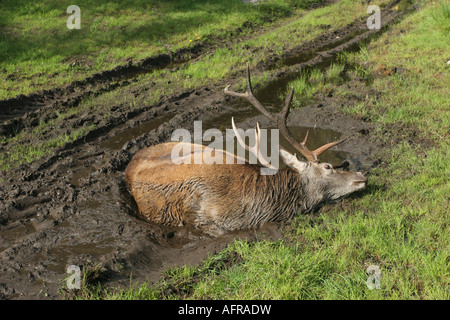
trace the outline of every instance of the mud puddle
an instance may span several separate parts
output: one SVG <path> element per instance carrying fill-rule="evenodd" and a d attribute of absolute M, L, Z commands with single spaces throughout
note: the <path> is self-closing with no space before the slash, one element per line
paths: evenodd
<path fill-rule="evenodd" d="M 223 138 L 223 149 L 230 143 L 234 143 L 233 151 L 237 151 L 237 142 L 231 132 L 231 116 L 235 120 L 237 127 L 246 131 L 250 128 L 254 128 L 256 125 L 250 126 L 249 123 L 253 124 L 255 119 L 260 113 L 246 110 L 235 114 L 226 114 L 222 116 L 206 122 L 202 124 L 203 131 L 210 129 L 218 129 L 222 132 Z M 308 133 L 308 147 L 313 150 L 329 142 L 339 140 L 343 134 L 333 130 L 316 127 L 296 126 L 289 126 L 289 130 L 296 139 L 302 141 Z M 330 163 L 336 165 L 341 163 L 348 158 L 349 153 L 344 151 L 334 150 L 330 150 L 321 157 L 321 161 Z M 282 135 L 278 135 L 277 139 L 274 143 L 281 146 L 288 151 L 294 154 L 299 153 Z M 267 139 L 268 155 L 272 154 L 271 145 L 272 147 L 272 131 L 278 128 L 270 126 L 265 128 L 267 131 Z M 280 161 L 280 169 L 286 167 Z M 246 158 L 248 161 L 248 152 L 246 152 Z"/>
<path fill-rule="evenodd" d="M 172 115 L 166 115 L 146 122 L 138 125 L 130 129 L 124 131 L 100 143 L 100 147 L 115 150 L 121 149 L 125 143 L 153 130 L 159 128 L 159 126 L 168 121 L 174 116 Z"/>

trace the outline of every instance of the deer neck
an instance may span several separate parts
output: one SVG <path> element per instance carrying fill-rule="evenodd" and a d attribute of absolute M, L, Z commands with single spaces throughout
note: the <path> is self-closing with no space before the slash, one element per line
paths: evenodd
<path fill-rule="evenodd" d="M 307 190 L 308 180 L 306 175 L 302 175 L 293 169 L 280 170 L 273 175 L 260 176 L 255 191 L 255 200 L 259 201 L 262 210 L 272 212 L 272 216 L 266 221 L 284 221 L 290 219 L 301 212 L 308 212 L 320 205 L 321 199 L 315 198 L 308 195 Z"/>

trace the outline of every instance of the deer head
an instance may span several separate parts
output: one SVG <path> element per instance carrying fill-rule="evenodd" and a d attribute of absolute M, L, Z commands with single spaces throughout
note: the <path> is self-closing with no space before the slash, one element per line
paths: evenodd
<path fill-rule="evenodd" d="M 272 114 L 258 101 L 254 95 L 251 83 L 249 66 L 247 64 L 247 91 L 243 93 L 234 92 L 229 89 L 230 84 L 224 89 L 224 93 L 231 96 L 243 98 L 247 100 L 261 113 L 272 122 L 274 123 L 286 140 L 306 158 L 306 162 L 298 159 L 296 155 L 290 153 L 281 147 L 279 149 L 280 156 L 286 165 L 295 170 L 306 180 L 311 183 L 304 184 L 308 194 L 313 198 L 319 198 L 324 202 L 331 202 L 336 201 L 358 190 L 365 188 L 368 179 L 360 172 L 355 172 L 337 171 L 336 168 L 345 166 L 345 163 L 339 166 L 334 167 L 328 163 L 320 163 L 318 157 L 327 150 L 345 141 L 346 138 L 326 144 L 312 151 L 308 149 L 306 145 L 309 131 L 301 143 L 293 137 L 286 124 L 294 92 L 294 87 L 292 87 L 287 97 L 283 108 L 280 114 Z M 248 147 L 244 142 L 238 131 L 232 117 L 232 126 L 235 134 L 240 145 L 250 152 L 254 154 L 262 165 L 275 170 L 261 155 L 260 150 L 261 135 L 260 130 L 259 123 L 257 123 L 255 131 L 256 139 L 256 144 L 252 147 Z M 320 199 L 314 199 L 314 202 Z"/>

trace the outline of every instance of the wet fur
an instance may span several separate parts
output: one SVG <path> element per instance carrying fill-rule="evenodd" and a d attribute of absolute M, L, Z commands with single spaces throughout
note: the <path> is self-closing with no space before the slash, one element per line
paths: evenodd
<path fill-rule="evenodd" d="M 326 177 L 322 177 L 319 169 L 311 167 L 303 175 L 293 168 L 281 170 L 274 175 L 260 175 L 260 166 L 247 163 L 242 164 L 174 164 L 170 156 L 172 148 L 179 143 L 167 143 L 141 150 L 133 158 L 126 170 L 125 175 L 128 187 L 138 206 L 140 215 L 146 220 L 169 225 L 193 225 L 213 235 L 220 235 L 223 231 L 250 228 L 257 228 L 266 222 L 287 221 L 300 212 L 309 212 L 331 199 L 327 186 L 330 182 Z M 236 163 L 237 157 L 224 151 L 216 150 L 223 153 L 224 163 L 227 157 L 232 157 Z M 307 162 L 306 166 L 314 166 Z M 202 146 L 202 150 L 208 147 Z"/>

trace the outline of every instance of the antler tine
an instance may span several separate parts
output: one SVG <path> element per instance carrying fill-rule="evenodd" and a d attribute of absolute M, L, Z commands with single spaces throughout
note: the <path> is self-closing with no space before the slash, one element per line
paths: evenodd
<path fill-rule="evenodd" d="M 234 118 L 232 116 L 232 127 L 236 137 L 240 145 L 246 150 L 254 154 L 261 164 L 266 167 L 271 169 L 278 170 L 268 162 L 262 155 L 260 149 L 261 132 L 260 127 L 258 121 L 255 130 L 255 145 L 252 147 L 247 146 L 242 138 L 239 133 L 236 127 L 234 122 Z"/>
<path fill-rule="evenodd" d="M 291 104 L 294 92 L 294 86 L 292 86 L 290 92 L 287 97 L 285 101 L 285 105 L 282 111 L 282 117 L 283 121 L 286 121 L 288 115 L 290 110 L 290 104 Z"/>
<path fill-rule="evenodd" d="M 250 151 L 250 147 L 248 147 L 242 139 L 238 132 L 234 122 L 234 118 L 232 116 L 232 124 L 233 132 L 234 132 L 238 142 L 245 150 Z"/>
<path fill-rule="evenodd" d="M 246 71 L 247 78 L 246 76 L 247 89 L 250 94 L 253 95 L 253 89 L 251 83 L 250 70 L 249 63 L 247 63 L 247 73 Z"/>
<path fill-rule="evenodd" d="M 335 142 L 329 143 L 311 152 L 306 146 L 309 131 L 301 144 L 298 140 L 296 140 L 290 132 L 286 124 L 294 92 L 294 87 L 292 87 L 286 99 L 285 104 L 281 113 L 281 116 L 272 114 L 266 110 L 266 109 L 256 98 L 253 94 L 253 90 L 251 84 L 249 63 L 247 65 L 247 75 L 246 79 L 247 85 L 247 91 L 244 93 L 240 93 L 229 90 L 230 84 L 224 90 L 225 94 L 232 96 L 244 98 L 247 100 L 259 111 L 267 118 L 276 124 L 281 133 L 286 139 L 290 143 L 304 156 L 305 156 L 308 161 L 317 163 L 319 155 L 330 148 L 344 141 L 345 139 L 340 140 Z M 233 126 L 235 127 L 233 121 Z"/>
<path fill-rule="evenodd" d="M 264 106 L 259 102 L 253 94 L 250 77 L 250 71 L 249 64 L 247 64 L 247 80 L 246 78 L 247 86 L 247 91 L 244 93 L 240 93 L 232 91 L 229 90 L 230 85 L 229 85 L 224 89 L 224 93 L 231 96 L 239 97 L 247 99 L 254 107 L 270 120 L 276 123 L 278 123 L 278 121 L 277 117 L 276 117 L 266 110 Z"/>
<path fill-rule="evenodd" d="M 276 116 L 267 111 L 263 105 L 259 102 L 253 94 L 251 85 L 249 64 L 247 64 L 247 75 L 246 79 L 247 85 L 247 91 L 244 93 L 240 93 L 229 90 L 230 84 L 224 89 L 224 93 L 231 96 L 239 97 L 244 98 L 250 102 L 254 107 L 270 120 L 276 124 L 280 131 L 283 136 L 298 150 L 310 161 L 317 162 L 317 158 L 303 145 L 296 140 L 289 131 L 286 125 L 286 120 L 294 92 L 294 87 L 291 88 L 291 91 L 286 100 L 284 108 L 283 107 L 282 118 Z"/>
<path fill-rule="evenodd" d="M 315 155 L 316 158 L 321 154 L 332 147 L 339 144 L 343 142 L 348 138 L 346 137 L 342 139 L 337 141 L 326 144 L 311 152 Z"/>
<path fill-rule="evenodd" d="M 306 147 L 307 140 L 309 135 L 309 130 L 307 130 L 307 132 L 302 143 L 301 144 Z"/>
<path fill-rule="evenodd" d="M 289 130 L 286 124 L 288 115 L 289 115 L 290 107 L 293 97 L 294 91 L 294 86 L 292 86 L 290 92 L 286 98 L 284 107 L 281 113 L 281 119 L 279 116 L 276 123 L 281 133 L 288 141 L 290 143 L 304 156 L 305 156 L 307 160 L 313 162 L 317 162 L 317 157 L 306 147 L 306 143 L 308 136 L 308 132 L 302 143 L 298 142 L 293 136 Z"/>

